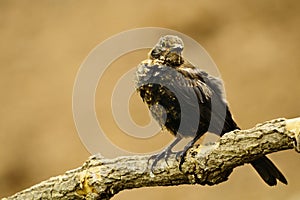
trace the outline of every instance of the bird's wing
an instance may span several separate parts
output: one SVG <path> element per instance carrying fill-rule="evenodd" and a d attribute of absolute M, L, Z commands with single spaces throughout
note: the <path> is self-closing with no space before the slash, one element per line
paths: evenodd
<path fill-rule="evenodd" d="M 226 103 L 226 101 L 224 89 L 222 80 L 219 78 L 211 75 L 206 72 L 201 70 L 198 68 L 194 67 L 189 64 L 188 67 L 180 67 L 178 70 L 187 77 L 189 77 L 197 86 L 202 88 L 210 91 L 209 93 L 213 93 L 215 95 L 219 97 L 219 98 Z M 211 97 L 212 94 L 210 94 Z"/>
<path fill-rule="evenodd" d="M 193 137 L 200 134 L 201 135 L 207 132 L 211 119 L 211 101 L 213 93 L 212 89 L 206 84 L 201 76 L 196 69 L 187 71 L 186 66 L 182 68 L 176 68 L 176 70 L 172 71 L 174 78 L 169 82 L 167 86 L 171 91 L 175 91 L 174 94 L 178 100 L 180 105 L 181 115 L 180 128 L 179 132 L 183 135 Z"/>
<path fill-rule="evenodd" d="M 189 77 L 190 81 L 195 84 L 193 88 L 196 93 L 205 94 L 205 97 L 207 97 L 210 105 L 206 105 L 203 109 L 200 104 L 201 112 L 204 108 L 204 113 L 205 112 L 211 112 L 208 131 L 212 132 L 218 135 L 222 135 L 226 132 L 239 128 L 238 127 L 232 118 L 231 114 L 229 110 L 225 96 L 222 80 L 207 73 L 193 66 L 188 65 L 178 69 L 179 71 L 187 77 Z M 206 109 L 210 109 L 209 111 L 205 110 Z M 199 96 L 201 95 L 196 95 Z"/>

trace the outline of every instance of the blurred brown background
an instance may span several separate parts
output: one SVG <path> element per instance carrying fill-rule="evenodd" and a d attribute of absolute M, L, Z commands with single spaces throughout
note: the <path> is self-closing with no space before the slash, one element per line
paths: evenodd
<path fill-rule="evenodd" d="M 27 187 L 81 165 L 89 155 L 77 135 L 72 116 L 72 91 L 77 71 L 84 59 L 95 46 L 109 37 L 122 31 L 138 27 L 155 26 L 173 29 L 189 35 L 205 47 L 218 66 L 224 80 L 230 106 L 239 125 L 244 128 L 249 128 L 257 123 L 279 117 L 293 118 L 300 115 L 300 87 L 299 83 L 300 71 L 300 1 L 261 0 L 247 1 L 231 0 L 227 1 L 187 0 L 180 2 L 170 1 L 140 1 L 136 0 L 122 1 L 78 1 L 64 0 L 20 1 L 0 0 L 0 90 L 1 94 L 0 103 L 0 197 L 10 195 Z M 268 187 L 249 165 L 235 169 L 227 182 L 212 187 L 190 186 L 144 188 L 120 192 L 114 199 L 130 200 L 135 199 L 206 199 L 215 200 L 221 198 L 235 200 L 239 199 L 290 200 L 300 199 L 298 188 L 300 177 L 298 170 L 300 165 L 300 156 L 292 151 L 287 151 L 273 154 L 269 156 L 285 174 L 289 182 L 288 186 L 280 184 L 276 187 Z M 141 51 L 115 62 L 103 81 L 108 85 L 114 84 L 107 81 L 116 81 L 114 74 L 120 76 L 125 68 L 136 64 L 146 57 L 146 51 Z M 101 119 L 101 109 L 110 103 L 108 99 L 96 105 L 99 118 Z M 97 91 L 96 100 L 101 99 L 103 95 Z M 102 121 L 108 128 L 116 126 Z M 145 116 L 144 111 L 136 115 Z M 165 135 L 167 141 L 170 136 Z"/>

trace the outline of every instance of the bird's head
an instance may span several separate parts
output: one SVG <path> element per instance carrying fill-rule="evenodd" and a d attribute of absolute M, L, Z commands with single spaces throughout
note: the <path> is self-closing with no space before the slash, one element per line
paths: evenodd
<path fill-rule="evenodd" d="M 182 39 L 177 36 L 171 35 L 167 35 L 162 37 L 161 37 L 158 42 L 149 53 L 149 58 L 153 60 L 156 60 L 164 64 L 171 66 L 178 66 L 182 64 L 183 62 L 182 53 L 184 46 Z"/>

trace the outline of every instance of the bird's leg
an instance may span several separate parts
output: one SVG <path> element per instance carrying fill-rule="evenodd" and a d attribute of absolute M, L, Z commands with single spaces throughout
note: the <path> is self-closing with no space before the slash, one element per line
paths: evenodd
<path fill-rule="evenodd" d="M 164 149 L 161 153 L 153 155 L 149 158 L 148 162 L 148 164 L 151 159 L 155 159 L 154 160 L 151 166 L 151 171 L 154 175 L 154 170 L 153 170 L 156 165 L 157 165 L 158 161 L 162 159 L 163 157 L 168 165 L 167 160 L 168 158 L 172 152 L 172 148 L 183 138 L 179 137 L 176 137 L 175 141 L 174 139 L 173 141 L 168 147 Z"/>
<path fill-rule="evenodd" d="M 197 136 L 191 140 L 184 148 L 183 150 L 176 153 L 176 158 L 179 162 L 180 159 L 179 167 L 179 170 L 182 171 L 182 168 L 181 167 L 184 161 L 184 159 L 189 148 L 190 149 L 202 135 L 200 133 L 199 135 L 195 135 Z"/>

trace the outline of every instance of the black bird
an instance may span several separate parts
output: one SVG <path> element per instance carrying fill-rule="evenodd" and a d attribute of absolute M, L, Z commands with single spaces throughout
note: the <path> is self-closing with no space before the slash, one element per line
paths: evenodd
<path fill-rule="evenodd" d="M 183 42 L 178 36 L 167 35 L 162 37 L 149 53 L 148 59 L 140 63 L 136 72 L 136 88 L 142 99 L 148 106 L 152 115 L 158 122 L 162 128 L 165 128 L 177 138 L 163 151 L 159 154 L 155 155 L 153 163 L 151 167 L 151 172 L 160 159 L 164 158 L 166 160 L 172 152 L 172 148 L 183 138 L 192 137 L 192 140 L 185 146 L 183 150 L 177 153 L 177 157 L 181 157 L 179 166 L 180 168 L 188 149 L 204 134 L 209 131 L 221 136 L 228 132 L 239 128 L 233 119 L 223 92 L 223 85 L 221 80 L 197 68 L 182 56 L 184 46 Z M 281 172 L 276 167 L 265 155 L 250 163 L 268 185 L 273 186 L 277 184 L 277 179 L 287 185 L 287 181 Z"/>

